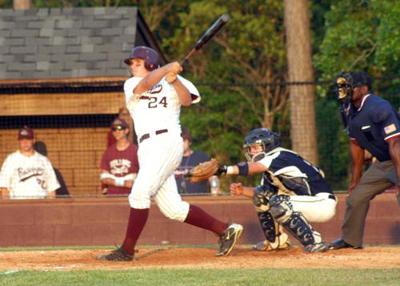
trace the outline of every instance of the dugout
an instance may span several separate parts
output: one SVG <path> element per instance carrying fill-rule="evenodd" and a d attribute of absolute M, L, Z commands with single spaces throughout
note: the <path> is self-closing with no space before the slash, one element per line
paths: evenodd
<path fill-rule="evenodd" d="M 0 109 L 0 162 L 4 161 L 6 155 L 17 148 L 16 134 L 18 129 L 24 125 L 28 125 L 35 129 L 36 139 L 44 142 L 47 146 L 48 156 L 52 163 L 63 175 L 70 193 L 74 196 L 96 196 L 99 192 L 99 160 L 106 147 L 108 127 L 120 108 L 124 105 L 123 82 L 129 75 L 123 61 L 134 45 L 146 45 L 158 50 L 165 63 L 165 59 L 156 41 L 139 11 L 136 7 L 97 7 L 93 8 L 63 8 L 16 10 L 0 8 L 0 99 L 2 103 Z"/>

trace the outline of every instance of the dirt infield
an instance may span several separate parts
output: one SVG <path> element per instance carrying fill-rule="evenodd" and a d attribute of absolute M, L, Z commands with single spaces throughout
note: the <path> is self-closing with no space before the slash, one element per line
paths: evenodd
<path fill-rule="evenodd" d="M 8 251 L 0 252 L 0 271 L 39 270 L 114 270 L 148 268 L 205 268 L 209 269 L 222 268 L 247 268 L 251 269 L 262 268 L 388 268 L 400 268 L 400 247 L 387 246 L 389 247 L 371 247 L 361 250 L 346 249 L 326 252 L 327 253 L 309 254 L 305 253 L 298 246 L 288 250 L 272 252 L 254 252 L 247 247 L 233 250 L 229 257 L 214 257 L 215 250 L 210 248 L 176 248 L 170 247 L 141 249 L 136 255 L 136 259 L 131 262 L 105 262 L 96 260 L 96 256 L 108 252 L 104 250 L 80 250 L 38 251 Z"/>

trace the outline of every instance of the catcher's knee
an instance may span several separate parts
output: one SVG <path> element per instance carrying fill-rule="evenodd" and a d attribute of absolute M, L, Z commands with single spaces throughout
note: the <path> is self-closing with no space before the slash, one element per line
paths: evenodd
<path fill-rule="evenodd" d="M 277 192 L 277 190 L 274 186 L 267 184 L 263 185 L 260 185 L 255 188 L 255 191 L 253 197 L 253 205 L 254 205 L 257 212 L 264 212 L 269 210 L 270 206 L 269 202 L 271 197 Z"/>
<path fill-rule="evenodd" d="M 270 207 L 270 212 L 273 217 L 277 222 L 281 224 L 286 222 L 289 219 L 293 212 L 292 206 L 290 202 L 290 197 L 285 195 L 275 195 L 273 196 L 272 196 L 269 203 Z"/>

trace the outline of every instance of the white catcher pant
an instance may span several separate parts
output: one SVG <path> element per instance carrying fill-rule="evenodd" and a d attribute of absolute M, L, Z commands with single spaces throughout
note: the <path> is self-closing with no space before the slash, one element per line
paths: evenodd
<path fill-rule="evenodd" d="M 290 201 L 293 207 L 293 210 L 296 211 L 301 212 L 304 216 L 309 222 L 325 222 L 331 219 L 335 215 L 337 202 L 335 200 L 328 198 L 329 193 L 319 193 L 314 196 L 290 196 Z"/>
<path fill-rule="evenodd" d="M 150 133 L 150 137 L 139 144 L 138 153 L 139 167 L 139 171 L 129 196 L 129 203 L 132 208 L 141 209 L 150 208 L 151 202 L 152 197 L 162 213 L 167 217 L 181 222 L 185 220 L 189 211 L 189 204 L 182 199 L 178 192 L 174 174 L 175 169 L 179 166 L 183 155 L 183 141 L 179 131 L 169 130 L 168 132 L 157 135 Z"/>

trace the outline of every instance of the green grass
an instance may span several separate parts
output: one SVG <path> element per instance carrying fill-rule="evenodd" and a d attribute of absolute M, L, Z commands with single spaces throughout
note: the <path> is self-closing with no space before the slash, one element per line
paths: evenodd
<path fill-rule="evenodd" d="M 322 285 L 326 286 L 337 285 L 356 286 L 360 285 L 367 286 L 389 286 L 400 285 L 400 269 L 305 269 L 264 269 L 244 270 L 240 269 L 218 270 L 196 269 L 171 269 L 114 271 L 58 271 L 40 272 L 34 271 L 8 272 L 0 272 L 0 285 L 13 286 L 19 285 L 23 286 L 30 285 L 50 286 L 65 285 L 83 286 L 94 285 L 98 286 L 123 285 L 154 285 L 159 286 L 166 285 L 170 286 L 177 285 L 188 286 L 211 285 L 227 285 L 231 286 L 238 285 L 248 285 L 252 286 L 261 285 L 275 286 L 280 285 L 289 286 L 293 285 L 310 286 Z"/>

